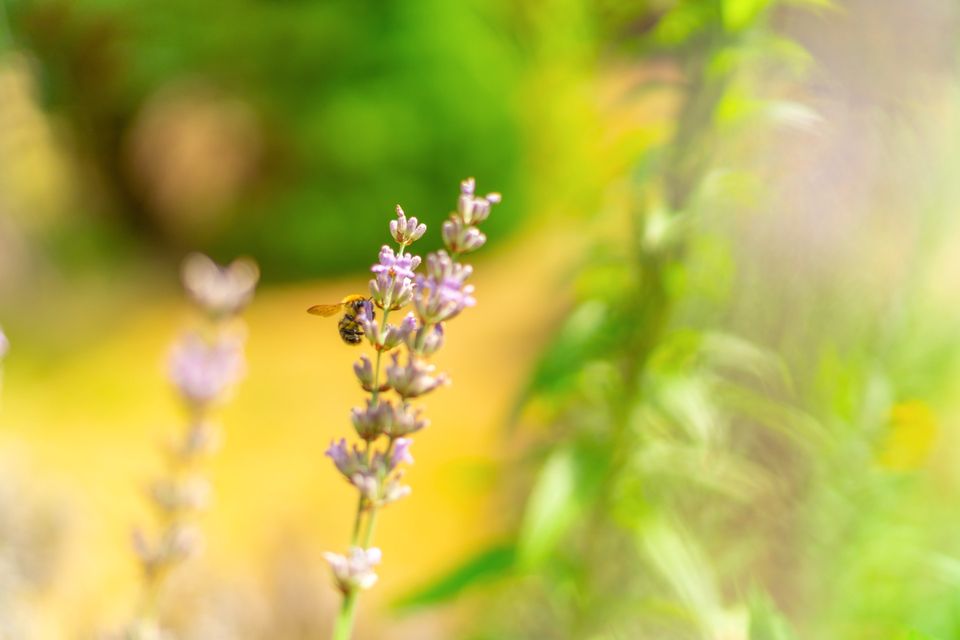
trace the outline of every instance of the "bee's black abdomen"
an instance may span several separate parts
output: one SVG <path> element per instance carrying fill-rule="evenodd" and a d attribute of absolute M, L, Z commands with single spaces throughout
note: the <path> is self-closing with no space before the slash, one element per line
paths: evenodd
<path fill-rule="evenodd" d="M 360 344 L 362 340 L 363 336 L 363 332 L 347 331 L 341 331 L 340 335 L 345 342 L 352 345 Z"/>
<path fill-rule="evenodd" d="M 348 344 L 355 345 L 360 344 L 363 338 L 364 333 L 362 328 L 357 321 L 354 315 L 347 313 L 339 321 L 338 328 L 341 338 Z"/>

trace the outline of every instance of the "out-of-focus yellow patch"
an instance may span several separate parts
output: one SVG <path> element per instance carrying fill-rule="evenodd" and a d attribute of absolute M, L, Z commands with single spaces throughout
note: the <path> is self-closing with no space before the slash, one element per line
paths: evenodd
<path fill-rule="evenodd" d="M 877 454 L 877 459 L 880 465 L 891 470 L 906 471 L 918 468 L 924 464 L 932 448 L 937 432 L 936 419 L 932 411 L 925 403 L 918 401 L 909 401 L 896 404 L 891 410 L 889 430 Z"/>

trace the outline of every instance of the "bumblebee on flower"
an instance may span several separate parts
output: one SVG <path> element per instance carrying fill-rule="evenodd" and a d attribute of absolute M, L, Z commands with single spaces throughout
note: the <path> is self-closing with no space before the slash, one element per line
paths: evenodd
<path fill-rule="evenodd" d="M 402 484 L 402 464 L 412 464 L 411 437 L 430 423 L 410 401 L 423 397 L 449 383 L 449 378 L 426 360 L 444 345 L 446 333 L 445 324 L 476 303 L 473 285 L 467 283 L 474 269 L 457 261 L 459 257 L 483 247 L 487 239 L 477 226 L 489 217 L 493 205 L 500 202 L 500 194 L 475 195 L 475 180 L 471 178 L 462 182 L 456 210 L 441 227 L 445 249 L 427 255 L 423 274 L 417 271 L 425 261 L 407 249 L 423 236 L 428 228 L 396 206 L 396 219 L 389 223 L 390 234 L 397 246 L 382 245 L 369 282 L 369 298 L 358 295 L 350 296 L 337 305 L 317 305 L 308 311 L 320 315 L 330 315 L 343 308 L 352 332 L 363 335 L 374 351 L 373 359 L 362 355 L 353 369 L 361 388 L 370 394 L 364 405 L 351 410 L 351 422 L 361 443 L 350 446 L 344 438 L 332 443 L 326 453 L 345 480 L 359 492 L 349 554 L 324 554 L 332 568 L 336 585 L 343 594 L 343 603 L 334 628 L 333 640 L 347 640 L 351 635 L 358 593 L 372 586 L 378 579 L 373 567 L 381 562 L 380 550 L 371 546 L 377 515 L 381 508 L 410 494 L 410 487 Z M 364 342 L 359 335 L 344 335 L 342 318 L 340 332 L 345 342 L 357 344 Z M 390 323 L 391 313 L 412 306 L 399 323 Z"/>

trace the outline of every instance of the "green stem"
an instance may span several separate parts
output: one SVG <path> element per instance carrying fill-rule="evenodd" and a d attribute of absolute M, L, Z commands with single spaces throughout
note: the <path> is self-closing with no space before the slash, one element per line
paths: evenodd
<path fill-rule="evenodd" d="M 363 517 L 363 509 L 364 499 L 363 495 L 360 495 L 358 500 L 357 509 L 351 539 L 351 546 L 356 546 L 359 539 Z"/>
<path fill-rule="evenodd" d="M 358 597 L 358 591 L 355 589 L 345 594 L 342 606 L 335 621 L 332 640 L 350 640 L 352 632 Z"/>

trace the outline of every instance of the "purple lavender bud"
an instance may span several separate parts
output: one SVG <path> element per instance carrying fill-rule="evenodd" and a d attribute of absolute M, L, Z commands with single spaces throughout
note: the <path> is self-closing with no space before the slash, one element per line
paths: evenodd
<path fill-rule="evenodd" d="M 408 278 L 393 278 L 385 273 L 379 273 L 376 278 L 370 281 L 370 291 L 374 304 L 381 308 L 395 310 L 407 305 L 412 300 L 414 293 L 414 285 L 412 280 Z"/>
<path fill-rule="evenodd" d="M 375 383 L 373 367 L 371 361 L 365 356 L 361 356 L 359 361 L 353 364 L 353 368 L 362 388 L 366 391 L 371 392 Z"/>
<path fill-rule="evenodd" d="M 9 351 L 10 344 L 8 339 L 2 329 L 0 329 L 0 361 L 4 358 Z"/>
<path fill-rule="evenodd" d="M 377 548 L 364 549 L 356 546 L 351 548 L 346 556 L 330 552 L 324 552 L 323 555 L 331 567 L 336 585 L 345 594 L 351 593 L 359 589 L 364 590 L 373 586 L 377 582 L 378 577 L 373 568 L 381 562 L 382 556 L 381 551 Z"/>
<path fill-rule="evenodd" d="M 390 324 L 388 324 L 384 332 L 379 348 L 384 351 L 388 351 L 391 350 L 402 343 L 407 332 L 402 326 L 400 327 Z"/>
<path fill-rule="evenodd" d="M 486 241 L 486 235 L 481 232 L 477 227 L 468 227 L 460 240 L 460 253 L 468 253 L 476 250 L 482 247 Z"/>
<path fill-rule="evenodd" d="M 351 450 L 347 448 L 346 440 L 342 438 L 339 442 L 333 442 L 324 454 L 331 458 L 338 470 L 350 481 L 353 475 L 366 469 L 363 454 L 355 444 Z"/>
<path fill-rule="evenodd" d="M 170 365 L 170 378 L 187 402 L 199 406 L 212 402 L 224 393 L 242 374 L 244 366 L 241 344 L 238 338 L 225 337 L 211 344 L 204 341 L 198 335 L 191 333 L 184 336 L 172 349 Z"/>
<path fill-rule="evenodd" d="M 385 430 L 385 435 L 391 438 L 399 439 L 417 432 L 423 429 L 429 425 L 429 421 L 425 418 L 421 418 L 421 410 L 413 408 L 409 403 L 403 403 L 401 406 L 394 408 L 393 420 L 389 428 Z"/>
<path fill-rule="evenodd" d="M 203 254 L 195 253 L 186 256 L 181 269 L 181 278 L 185 289 L 191 299 L 200 307 L 215 317 L 225 317 L 237 314 L 251 301 L 259 276 L 259 268 L 254 261 L 244 258 L 236 260 L 226 267 L 222 267 Z"/>
<path fill-rule="evenodd" d="M 450 220 L 443 222 L 441 228 L 441 236 L 447 249 L 453 252 L 457 252 L 456 248 L 459 242 L 459 238 L 463 223 L 459 218 L 452 216 Z"/>
<path fill-rule="evenodd" d="M 371 400 L 367 400 L 365 408 L 353 408 L 351 412 L 351 418 L 360 438 L 367 441 L 374 441 L 381 435 L 391 429 L 395 418 L 396 410 L 390 401 L 381 399 L 376 405 Z"/>
<path fill-rule="evenodd" d="M 449 220 L 444 222 L 442 226 L 442 237 L 447 249 L 456 254 L 468 253 L 478 249 L 486 242 L 486 236 L 475 227 L 466 224 L 460 219 L 455 216 Z"/>
<path fill-rule="evenodd" d="M 481 197 L 475 196 L 475 182 L 473 178 L 469 178 L 461 183 L 461 194 L 458 199 L 457 209 L 458 217 L 467 225 L 479 224 L 488 218 L 493 204 L 499 203 L 502 199 L 500 193 L 491 193 Z"/>
<path fill-rule="evenodd" d="M 454 317 L 467 307 L 474 306 L 476 302 L 472 295 L 474 290 L 473 285 L 463 285 L 456 280 L 452 278 L 439 281 L 432 277 L 426 278 L 419 276 L 416 283 L 417 293 L 413 301 L 420 321 L 424 324 L 438 324 Z"/>
<path fill-rule="evenodd" d="M 413 441 L 408 438 L 396 438 L 393 443 L 393 449 L 389 463 L 391 470 L 395 468 L 401 463 L 413 464 L 414 460 L 409 451 Z"/>
<path fill-rule="evenodd" d="M 394 353 L 392 359 L 392 364 L 386 368 L 387 379 L 390 385 L 400 397 L 405 399 L 417 397 L 427 393 L 448 382 L 445 374 L 433 375 L 435 367 L 410 356 L 405 366 L 400 366 L 398 355 Z"/>
<path fill-rule="evenodd" d="M 409 245 L 423 236 L 426 231 L 426 224 L 419 224 L 416 217 L 412 217 L 407 219 L 403 210 L 400 205 L 396 205 L 396 213 L 399 219 L 391 221 L 389 225 L 391 235 L 397 243 L 404 245 Z"/>
<path fill-rule="evenodd" d="M 462 264 L 455 262 L 445 251 L 441 250 L 427 255 L 427 262 L 426 271 L 428 276 L 437 281 L 449 282 L 457 286 L 461 285 L 472 275 L 473 269 L 470 265 Z"/>
<path fill-rule="evenodd" d="M 384 273 L 393 278 L 413 278 L 415 269 L 420 265 L 421 258 L 410 253 L 401 253 L 395 255 L 393 249 L 384 244 L 379 253 L 379 263 L 371 267 L 371 271 L 376 274 Z"/>
<path fill-rule="evenodd" d="M 399 326 L 388 325 L 386 335 L 384 336 L 383 347 L 384 350 L 390 350 L 402 343 L 409 342 L 411 336 L 416 332 L 417 327 L 416 316 L 412 313 L 408 313 Z"/>
<path fill-rule="evenodd" d="M 431 331 L 424 327 L 422 331 L 422 335 L 417 335 L 417 350 L 419 354 L 425 357 L 431 356 L 440 349 L 443 343 L 444 335 L 444 331 L 442 323 L 437 323 Z"/>
<path fill-rule="evenodd" d="M 404 342 L 409 350 L 419 356 L 424 357 L 429 357 L 439 350 L 443 343 L 444 332 L 442 323 L 434 325 L 426 325 L 422 326 L 414 333 L 405 338 Z"/>

